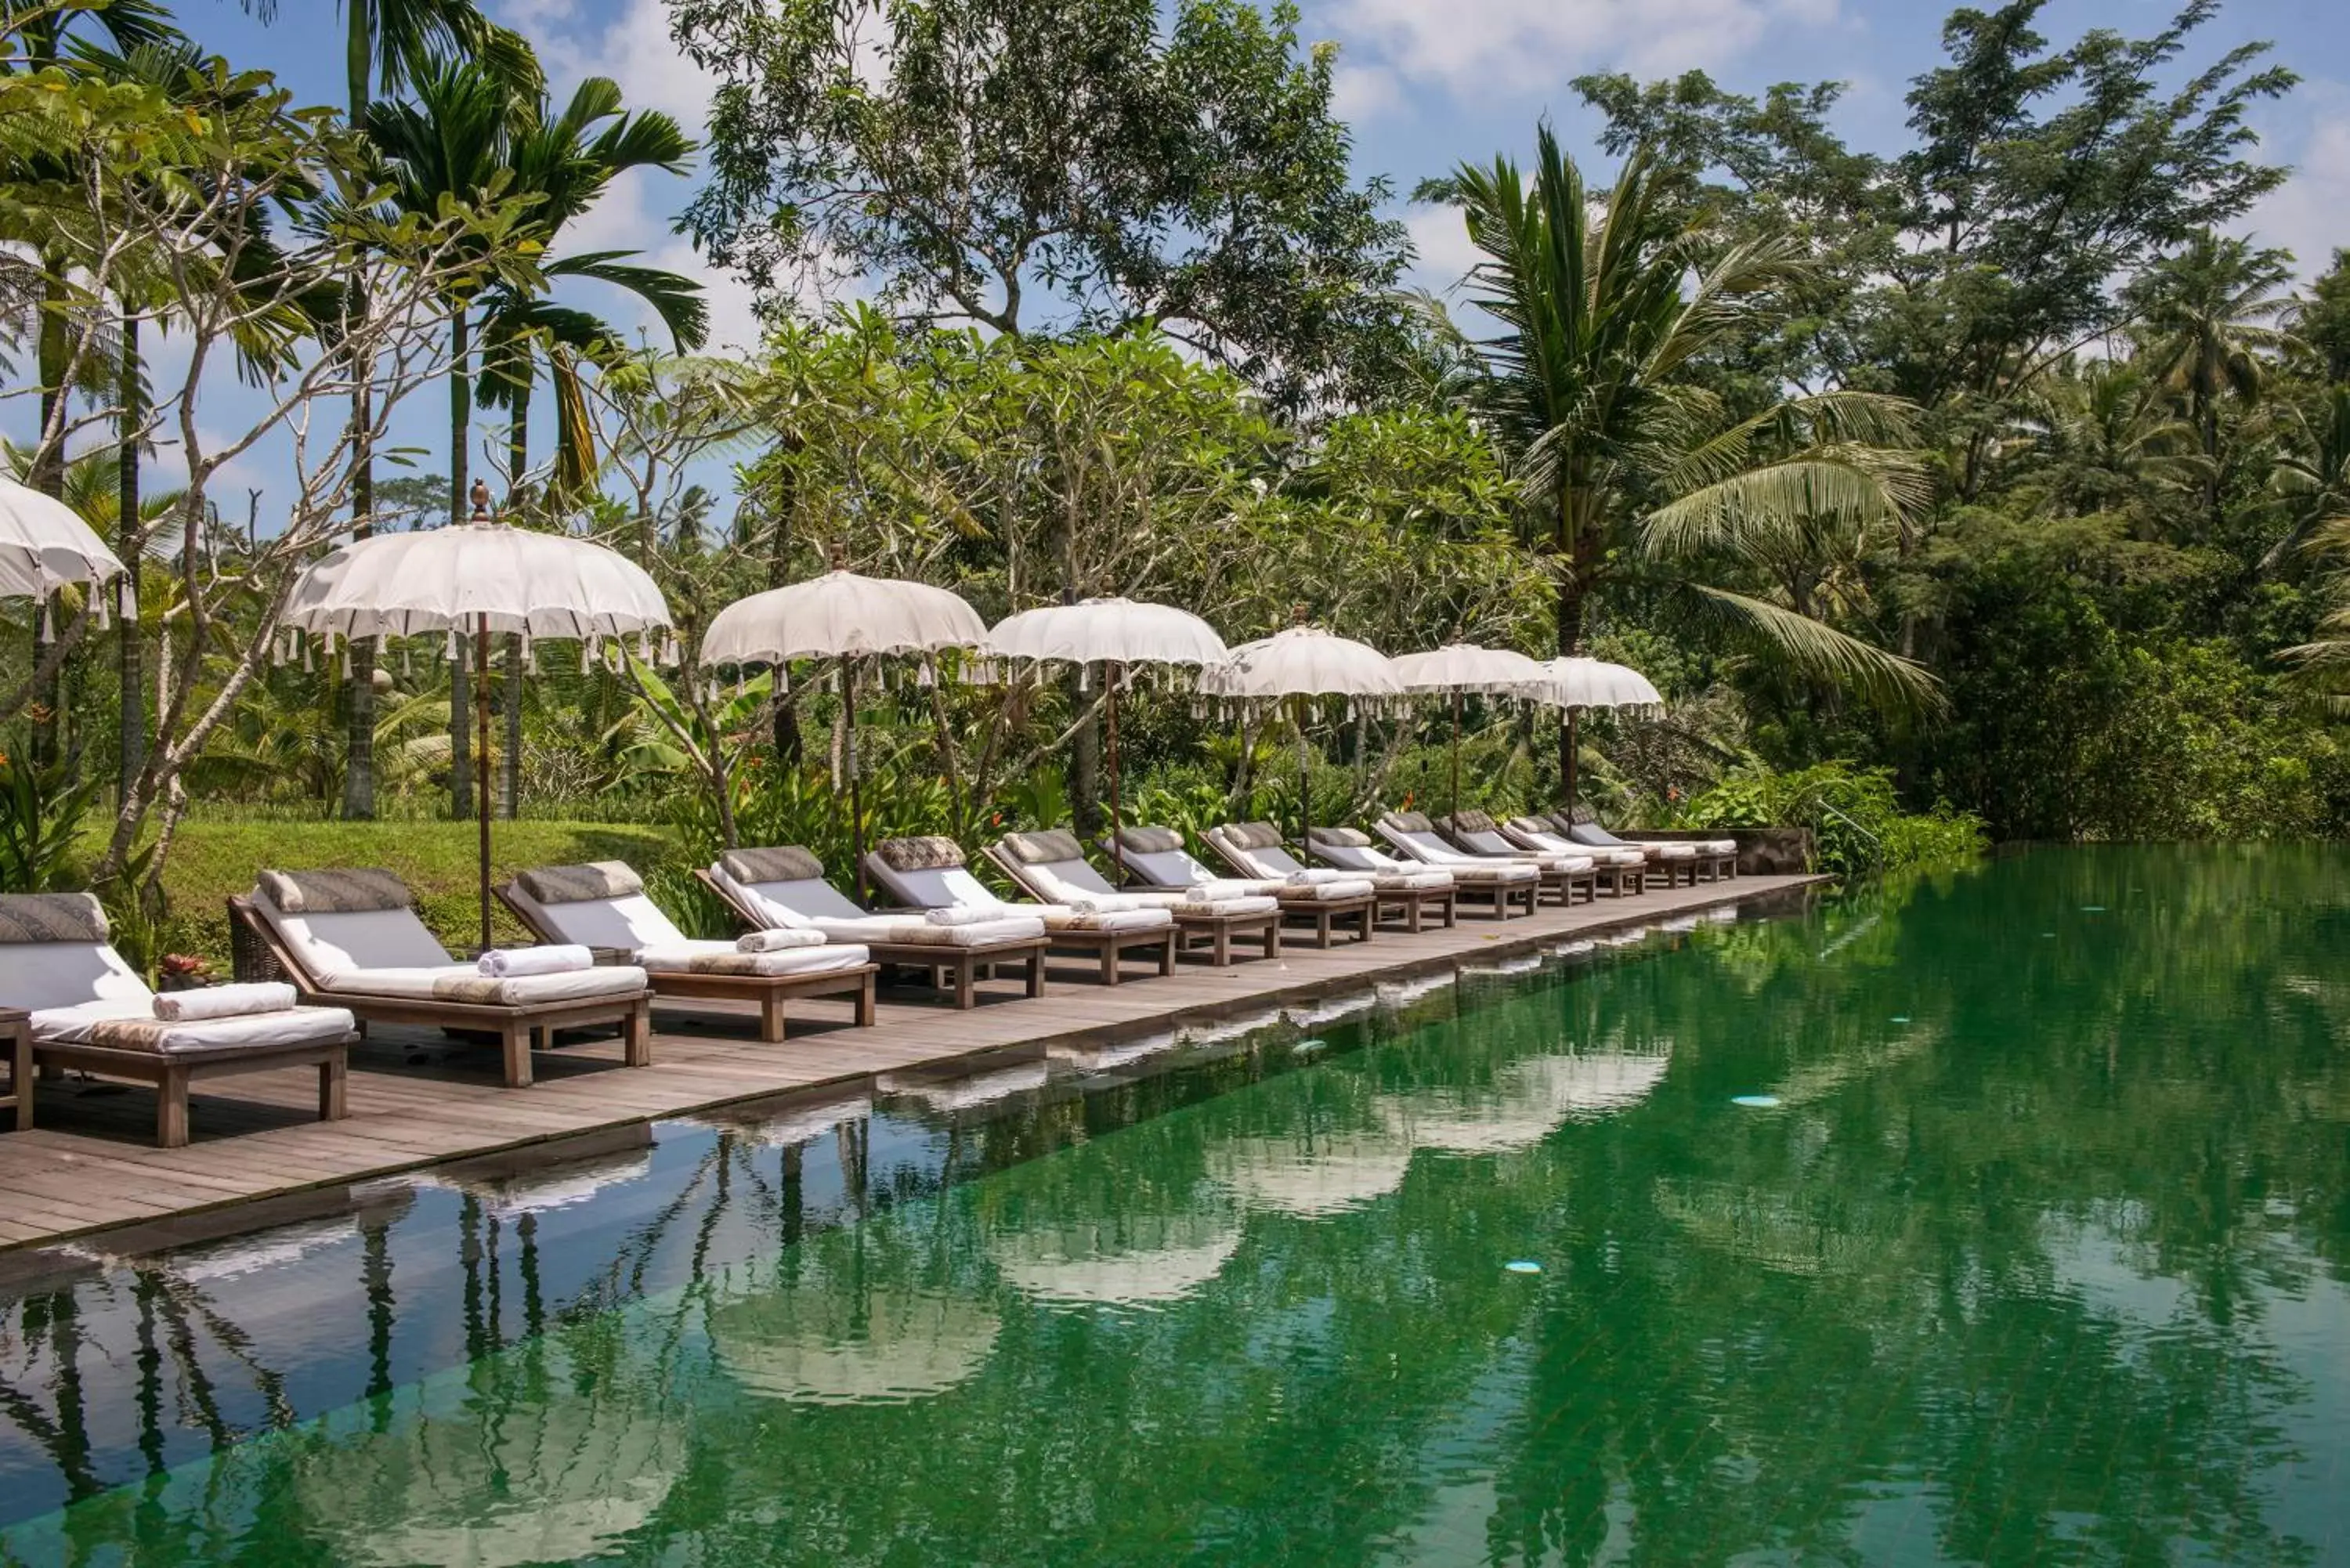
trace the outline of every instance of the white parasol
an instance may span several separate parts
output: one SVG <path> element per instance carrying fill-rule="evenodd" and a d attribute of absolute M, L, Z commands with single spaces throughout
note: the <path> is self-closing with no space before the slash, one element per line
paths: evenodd
<path fill-rule="evenodd" d="M 1201 618 L 1170 606 L 1109 597 L 1020 612 L 999 623 L 989 634 L 988 651 L 1005 659 L 1104 665 L 1113 856 L 1121 822 L 1119 755 L 1118 739 L 1118 696 L 1127 664 L 1149 663 L 1204 668 L 1224 660 L 1229 652 L 1219 635 Z"/>
<path fill-rule="evenodd" d="M 380 535 L 340 547 L 307 569 L 292 587 L 284 624 L 311 633 L 355 639 L 472 630 L 476 638 L 480 933 L 483 948 L 490 947 L 490 639 L 493 632 L 587 640 L 669 628 L 669 611 L 658 587 L 639 566 L 603 545 L 574 536 L 511 528 L 488 519 L 485 487 L 476 485 L 473 521 L 431 531 Z"/>
<path fill-rule="evenodd" d="M 1451 810 L 1458 813 L 1460 794 L 1459 756 L 1462 692 L 1513 692 L 1542 679 L 1544 666 L 1513 650 L 1455 643 L 1431 651 L 1400 656 L 1391 661 L 1399 681 L 1409 691 L 1449 692 L 1452 724 L 1451 753 Z"/>
<path fill-rule="evenodd" d="M 1264 700 L 1290 699 L 1297 728 L 1300 776 L 1300 842 L 1309 841 L 1310 817 L 1303 711 L 1304 700 L 1315 696 L 1395 697 L 1404 692 L 1388 659 L 1368 645 L 1336 636 L 1321 628 L 1300 621 L 1274 636 L 1233 648 L 1226 660 L 1203 671 L 1201 689 L 1216 696 Z"/>
<path fill-rule="evenodd" d="M 0 474 L 0 596 L 41 597 L 72 583 L 98 584 L 123 574 L 125 566 L 74 510 L 62 502 Z"/>
<path fill-rule="evenodd" d="M 1004 1282 L 1029 1297 L 1060 1304 L 1161 1305 L 1186 1298 L 1212 1280 L 1241 1245 L 1242 1229 L 1236 1215 L 1208 1209 L 1171 1214 L 1080 1220 L 1008 1233 L 991 1240 L 989 1248 Z"/>
<path fill-rule="evenodd" d="M 714 617 L 702 639 L 700 660 L 706 666 L 764 664 L 778 668 L 794 659 L 837 659 L 842 663 L 842 698 L 848 710 L 847 754 L 856 879 L 860 902 L 866 894 L 860 786 L 855 750 L 857 663 L 867 657 L 978 649 L 987 641 L 986 625 L 963 599 L 948 590 L 915 581 L 868 577 L 837 568 L 816 578 L 756 594 L 728 605 Z"/>
<path fill-rule="evenodd" d="M 1540 678 L 1521 689 L 1520 694 L 1564 711 L 1565 733 L 1562 761 L 1562 782 L 1567 813 L 1573 814 L 1576 791 L 1576 762 L 1578 715 L 1585 708 L 1644 708 L 1662 710 L 1664 699 L 1644 675 L 1627 667 L 1584 657 L 1562 657 L 1540 665 Z"/>

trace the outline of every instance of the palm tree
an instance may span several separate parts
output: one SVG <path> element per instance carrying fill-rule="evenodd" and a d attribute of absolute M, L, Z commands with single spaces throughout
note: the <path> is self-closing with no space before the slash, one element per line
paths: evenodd
<path fill-rule="evenodd" d="M 2134 364 L 2106 360 L 2061 363 L 2025 400 L 2016 427 L 2020 440 L 2046 472 L 2045 491 L 2071 516 L 2128 510 L 2153 496 L 2198 488 L 2210 469 L 2194 426 L 2168 409 L 2159 386 Z"/>
<path fill-rule="evenodd" d="M 2350 515 L 2350 384 L 2334 384 L 2308 404 L 2295 403 L 2286 410 L 2281 450 L 2276 452 L 2274 483 L 2294 517 L 2289 528 L 2263 556 L 2259 569 L 2269 574 L 2297 549 L 2303 548 L 2314 531 Z"/>
<path fill-rule="evenodd" d="M 2292 307 L 2287 254 L 2205 232 L 2194 237 L 2181 254 L 2158 263 L 2129 286 L 2125 298 L 2138 313 L 2141 358 L 2154 375 L 2181 400 L 2185 416 L 2197 431 L 2210 469 L 2205 479 L 2207 503 L 2217 518 L 2221 489 L 2220 409 L 2229 395 L 2247 408 L 2259 402 L 2265 388 L 2267 359 L 2290 343 L 2289 336 L 2273 323 Z"/>
<path fill-rule="evenodd" d="M 452 55 L 471 60 L 517 97 L 535 95 L 543 88 L 543 74 L 530 44 L 519 34 L 489 21 L 474 0 L 341 0 L 349 123 L 365 128 L 379 90 L 394 93 L 432 75 L 440 60 Z M 343 785 L 343 815 L 363 821 L 375 815 L 374 639 L 350 643 L 351 677 L 348 689 L 348 755 Z M 371 443 L 363 437 L 355 441 L 353 491 L 354 537 L 366 538 L 371 532 L 375 502 Z M 364 381 L 357 387 L 352 415 L 354 429 L 363 433 L 371 425 L 372 412 Z M 275 21 L 279 0 L 243 0 L 246 9 L 266 22 Z M 355 296 L 351 303 L 355 314 L 363 313 L 365 299 Z"/>
<path fill-rule="evenodd" d="M 1485 376 L 1473 393 L 1538 509 L 1538 535 L 1557 576 L 1556 640 L 1561 654 L 1580 652 L 1594 597 L 1637 562 L 1768 562 L 1813 529 L 1903 529 L 1926 495 L 1923 473 L 1906 452 L 1909 410 L 1900 400 L 1851 391 L 1791 398 L 1737 421 L 1692 373 L 1709 352 L 1724 348 L 1753 319 L 1754 301 L 1797 274 L 1799 260 L 1780 242 L 1720 243 L 1700 219 L 1685 222 L 1657 188 L 1647 152 L 1634 152 L 1599 209 L 1545 122 L 1531 182 L 1506 156 L 1485 167 L 1466 165 L 1422 193 L 1457 202 L 1482 258 L 1467 277 L 1471 298 L 1505 328 L 1480 345 Z M 1828 627 L 1805 612 L 1718 584 L 1680 580 L 1678 589 L 1758 638 L 1793 671 L 1851 684 L 1888 708 L 1932 701 L 1932 678 L 1909 661 Z M 1562 772 L 1572 766 L 1562 733 Z"/>
<path fill-rule="evenodd" d="M 557 412 L 557 440 L 551 493 L 557 499 L 577 493 L 591 482 L 595 464 L 581 377 L 583 361 L 612 358 L 624 348 L 619 334 L 591 312 L 553 303 L 533 290 L 502 285 L 485 296 L 480 329 L 483 359 L 477 402 L 509 411 L 506 509 L 516 515 L 526 510 L 525 476 L 530 471 L 530 407 L 540 355 L 547 358 Z M 516 114 L 507 154 L 511 193 L 536 198 L 525 231 L 551 253 L 562 227 L 589 209 L 616 178 L 632 169 L 653 168 L 681 174 L 695 145 L 668 114 L 622 111 L 619 87 L 607 78 L 583 80 L 559 116 L 543 96 Z M 545 280 L 590 279 L 616 286 L 651 305 L 681 353 L 702 346 L 708 317 L 699 284 L 674 273 L 629 264 L 634 252 L 610 250 L 561 258 L 541 267 Z M 518 806 L 521 758 L 522 676 L 519 639 L 509 636 L 504 699 L 505 742 L 500 808 L 510 818 Z"/>

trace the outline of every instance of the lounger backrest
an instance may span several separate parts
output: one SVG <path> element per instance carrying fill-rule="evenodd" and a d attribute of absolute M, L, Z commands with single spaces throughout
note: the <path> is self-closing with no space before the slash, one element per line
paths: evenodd
<path fill-rule="evenodd" d="M 740 904 L 775 929 L 808 929 L 815 919 L 863 919 L 868 912 L 827 881 L 820 878 L 747 883 L 733 881 L 722 867 L 712 867 L 712 877 L 733 895 Z"/>
<path fill-rule="evenodd" d="M 95 898 L 87 894 L 0 896 L 0 1004 L 38 1011 L 94 1002 L 142 1002 L 152 996 L 147 986 L 107 942 L 108 927 Z"/>
<path fill-rule="evenodd" d="M 1512 856 L 1519 853 L 1519 849 L 1498 832 L 1457 828 L 1453 836 L 1461 847 L 1480 854 Z"/>
<path fill-rule="evenodd" d="M 455 961 L 418 917 L 407 888 L 391 873 L 375 870 L 326 871 L 286 874 L 264 870 L 251 903 L 311 981 L 369 969 L 447 967 Z M 280 906 L 281 897 L 294 907 Z"/>
<path fill-rule="evenodd" d="M 1305 868 L 1290 855 L 1268 824 L 1225 824 L 1211 830 L 1221 847 L 1257 877 L 1279 880 Z"/>
<path fill-rule="evenodd" d="M 1572 853 L 1578 846 L 1560 836 L 1542 818 L 1527 816 L 1513 818 L 1508 826 L 1511 832 L 1522 844 L 1544 853 Z"/>
<path fill-rule="evenodd" d="M 1008 835 L 991 848 L 991 856 L 1003 870 L 1036 896 L 1055 903 L 1116 894 L 1116 888 L 1086 859 L 1076 837 L 1064 830 Z"/>
<path fill-rule="evenodd" d="M 1575 844 L 1587 846 L 1617 848 L 1628 846 L 1625 842 L 1595 823 L 1578 823 L 1569 831 L 1569 837 Z"/>
<path fill-rule="evenodd" d="M 1219 879 L 1218 875 L 1180 847 L 1163 851 L 1145 852 L 1124 846 L 1119 851 L 1120 861 L 1143 881 L 1157 888 L 1180 889 Z"/>
<path fill-rule="evenodd" d="M 642 893 L 619 898 L 541 903 L 518 883 L 508 890 L 508 898 L 533 916 L 536 922 L 552 940 L 592 948 L 634 950 L 684 942 L 687 939 L 667 914 Z"/>
<path fill-rule="evenodd" d="M 964 867 L 892 867 L 878 854 L 868 854 L 865 859 L 868 873 L 901 905 L 920 909 L 959 907 L 1014 913 Z"/>

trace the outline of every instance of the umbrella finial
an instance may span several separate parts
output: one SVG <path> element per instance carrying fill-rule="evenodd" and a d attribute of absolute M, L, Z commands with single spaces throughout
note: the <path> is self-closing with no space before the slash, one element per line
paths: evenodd
<path fill-rule="evenodd" d="M 1301 601 L 1292 605 L 1292 625 L 1296 626 L 1307 625 L 1308 607 Z"/>
<path fill-rule="evenodd" d="M 476 477 L 473 482 L 470 492 L 472 509 L 471 522 L 485 523 L 491 520 L 489 506 L 491 493 L 484 478 Z"/>
<path fill-rule="evenodd" d="M 842 572 L 847 569 L 847 551 L 843 542 L 836 538 L 827 543 L 827 553 L 829 569 L 836 572 Z"/>

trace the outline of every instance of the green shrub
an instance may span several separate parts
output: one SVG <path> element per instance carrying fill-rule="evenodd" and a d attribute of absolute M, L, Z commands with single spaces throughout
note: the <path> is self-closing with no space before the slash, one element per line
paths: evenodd
<path fill-rule="evenodd" d="M 1940 805 L 1927 814 L 1904 814 L 1889 771 L 1831 761 L 1792 773 L 1776 773 L 1751 759 L 1671 812 L 1669 826 L 1681 828 L 1722 829 L 1797 825 L 1812 830 L 1819 867 L 1845 877 L 1960 861 L 1981 853 L 1987 842 L 1980 820 Z"/>

